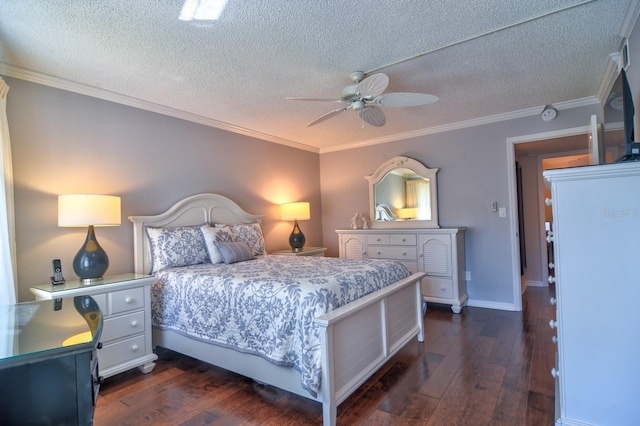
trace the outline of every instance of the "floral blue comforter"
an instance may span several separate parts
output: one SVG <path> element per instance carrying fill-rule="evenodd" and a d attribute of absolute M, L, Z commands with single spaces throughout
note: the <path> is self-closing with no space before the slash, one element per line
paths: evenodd
<path fill-rule="evenodd" d="M 320 388 L 321 370 L 320 338 L 318 329 L 314 325 L 314 318 L 410 275 L 409 271 L 399 262 L 379 260 L 359 260 L 317 257 L 265 256 L 254 260 L 231 264 L 205 264 L 167 269 L 156 273 L 157 281 L 152 287 L 152 321 L 154 326 L 175 331 L 188 336 L 259 356 L 278 365 L 294 367 L 302 374 L 302 387 L 315 396 Z"/>

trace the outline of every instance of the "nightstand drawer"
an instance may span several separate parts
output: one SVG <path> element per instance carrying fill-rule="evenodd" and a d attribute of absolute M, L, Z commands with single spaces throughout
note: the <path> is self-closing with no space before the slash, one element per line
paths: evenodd
<path fill-rule="evenodd" d="M 144 311 L 139 311 L 121 316 L 108 318 L 104 320 L 103 330 L 101 340 L 103 344 L 114 340 L 145 331 L 145 324 Z"/>
<path fill-rule="evenodd" d="M 101 371 L 108 368 L 145 355 L 145 335 L 143 334 L 111 344 L 103 344 L 103 348 L 98 350 L 99 367 Z"/>
<path fill-rule="evenodd" d="M 127 289 L 111 293 L 108 295 L 109 305 L 109 310 L 108 314 L 112 315 L 121 312 L 142 308 L 144 307 L 144 293 L 143 288 L 139 287 L 137 288 Z"/>

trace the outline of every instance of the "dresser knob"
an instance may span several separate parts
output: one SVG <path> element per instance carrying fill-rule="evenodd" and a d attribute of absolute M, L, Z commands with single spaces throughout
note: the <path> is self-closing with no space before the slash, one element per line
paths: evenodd
<path fill-rule="evenodd" d="M 559 370 L 554 367 L 551 371 L 551 376 L 554 378 L 559 378 L 560 375 Z"/>
<path fill-rule="evenodd" d="M 378 237 L 376 241 L 378 241 L 378 242 L 382 240 L 379 238 Z"/>
<path fill-rule="evenodd" d="M 377 254 L 380 255 L 381 255 L 381 251 L 378 251 Z"/>
<path fill-rule="evenodd" d="M 131 304 L 133 302 L 133 298 L 129 297 L 126 297 L 125 299 L 125 303 L 127 304 Z"/>
<path fill-rule="evenodd" d="M 549 324 L 550 328 L 554 329 L 557 328 L 557 321 L 553 319 L 552 318 L 549 322 Z"/>
<path fill-rule="evenodd" d="M 547 235 L 546 239 L 547 243 L 549 243 L 553 242 L 554 239 L 552 234 L 550 233 L 551 234 Z"/>
<path fill-rule="evenodd" d="M 402 238 L 402 241 L 405 242 L 406 242 L 406 238 Z"/>
<path fill-rule="evenodd" d="M 97 349 L 102 349 L 103 345 L 102 342 L 99 342 L 97 345 Z"/>
<path fill-rule="evenodd" d="M 555 264 L 552 262 L 551 261 L 548 265 L 549 269 L 553 269 L 555 268 Z"/>
<path fill-rule="evenodd" d="M 554 284 L 556 281 L 555 277 L 551 275 L 550 276 L 549 274 L 548 279 L 549 284 Z"/>
<path fill-rule="evenodd" d="M 131 348 L 131 351 L 134 352 L 138 351 L 139 347 L 137 344 L 135 346 L 134 344 Z"/>
<path fill-rule="evenodd" d="M 551 206 L 552 204 L 552 199 L 550 198 L 545 198 L 545 203 L 547 206 Z"/>
<path fill-rule="evenodd" d="M 552 336 L 552 339 L 551 339 L 553 343 L 557 344 L 558 340 L 557 336 L 553 335 L 555 336 Z"/>
<path fill-rule="evenodd" d="M 402 255 L 405 256 L 408 254 L 405 252 L 403 252 Z"/>
<path fill-rule="evenodd" d="M 138 322 L 135 320 L 131 322 L 131 327 L 134 328 L 138 326 Z"/>
<path fill-rule="evenodd" d="M 552 305 L 556 305 L 557 301 L 555 297 L 551 297 L 550 300 L 550 304 Z"/>

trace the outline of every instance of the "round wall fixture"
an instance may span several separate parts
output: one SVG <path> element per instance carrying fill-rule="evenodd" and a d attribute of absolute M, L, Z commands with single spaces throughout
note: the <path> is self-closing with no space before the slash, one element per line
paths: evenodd
<path fill-rule="evenodd" d="M 545 122 L 549 122 L 553 120 L 557 117 L 558 113 L 558 112 L 553 106 L 549 105 L 547 105 L 543 110 L 541 114 L 542 118 Z"/>

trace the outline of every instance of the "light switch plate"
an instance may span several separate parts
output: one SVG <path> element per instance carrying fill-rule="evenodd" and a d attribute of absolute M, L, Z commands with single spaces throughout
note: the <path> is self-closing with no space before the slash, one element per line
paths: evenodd
<path fill-rule="evenodd" d="M 506 208 L 504 207 L 500 207 L 499 210 L 499 217 L 506 217 Z"/>

